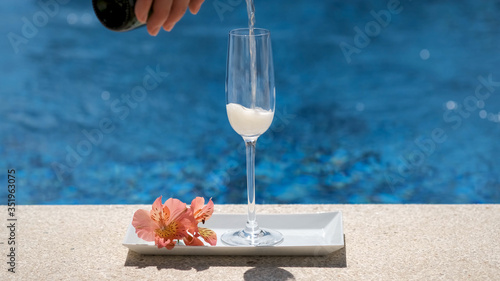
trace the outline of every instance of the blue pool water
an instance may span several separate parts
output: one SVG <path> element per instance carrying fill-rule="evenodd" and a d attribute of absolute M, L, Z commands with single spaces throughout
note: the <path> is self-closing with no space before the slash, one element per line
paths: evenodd
<path fill-rule="evenodd" d="M 500 1 L 402 1 L 398 4 L 393 1 L 257 1 L 256 26 L 270 29 L 272 34 L 277 92 L 276 116 L 271 128 L 257 143 L 257 203 L 500 203 L 500 67 Z M 126 33 L 114 33 L 103 28 L 94 16 L 90 1 L 62 0 L 46 12 L 35 0 L 1 2 L 0 55 L 0 165 L 5 176 L 7 168 L 17 170 L 17 202 L 21 204 L 85 204 L 150 203 L 158 196 L 176 197 L 188 202 L 195 196 L 213 197 L 216 203 L 246 203 L 243 140 L 230 128 L 225 111 L 224 82 L 228 31 L 247 24 L 245 1 L 206 0 L 198 16 L 186 15 L 171 33 L 163 32 L 155 38 L 149 36 L 144 28 Z M 2 187 L 0 197 L 6 199 L 6 189 Z"/>

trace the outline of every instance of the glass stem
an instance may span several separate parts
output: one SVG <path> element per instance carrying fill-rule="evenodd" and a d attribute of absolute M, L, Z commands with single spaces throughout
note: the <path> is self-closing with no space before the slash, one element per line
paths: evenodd
<path fill-rule="evenodd" d="M 260 232 L 260 230 L 256 220 L 255 190 L 255 159 L 256 139 L 254 140 L 245 140 L 246 150 L 247 181 L 248 212 L 248 217 L 245 229 L 245 232 L 250 235 L 253 239 L 257 238 L 257 237 Z"/>

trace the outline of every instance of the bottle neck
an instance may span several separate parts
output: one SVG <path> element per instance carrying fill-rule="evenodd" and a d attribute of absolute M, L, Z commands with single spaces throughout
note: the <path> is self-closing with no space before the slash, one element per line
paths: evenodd
<path fill-rule="evenodd" d="M 138 27 L 144 25 L 138 21 L 136 17 L 134 8 L 136 0 L 92 0 L 94 11 L 97 17 L 102 24 L 107 28 L 114 31 L 127 31 Z"/>

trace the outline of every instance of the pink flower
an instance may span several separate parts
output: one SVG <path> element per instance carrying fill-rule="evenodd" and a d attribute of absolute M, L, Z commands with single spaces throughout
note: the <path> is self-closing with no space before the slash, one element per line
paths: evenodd
<path fill-rule="evenodd" d="M 154 201 L 151 212 L 142 209 L 135 212 L 132 224 L 135 227 L 138 237 L 146 241 L 154 241 L 158 248 L 166 247 L 167 249 L 171 249 L 175 246 L 176 240 L 183 239 L 189 235 L 187 230 L 190 229 L 194 221 L 191 211 L 180 200 L 171 198 L 166 201 L 164 205 L 162 203 L 162 195 Z"/>
<path fill-rule="evenodd" d="M 158 248 L 166 247 L 167 249 L 171 249 L 175 246 L 176 242 L 182 239 L 187 246 L 202 246 L 205 244 L 197 237 L 200 237 L 212 246 L 216 246 L 217 237 L 215 232 L 207 228 L 198 227 L 199 222 L 203 223 L 212 216 L 214 209 L 214 204 L 210 198 L 208 204 L 204 206 L 204 198 L 200 197 L 196 197 L 191 204 L 191 208 L 187 208 L 186 204 L 177 199 L 170 198 L 162 205 L 162 195 L 153 202 L 152 211 L 142 210 L 142 209 L 135 212 L 132 223 L 136 230 L 138 237 L 146 241 L 154 241 Z"/>
<path fill-rule="evenodd" d="M 215 232 L 207 228 L 199 227 L 197 225 L 200 221 L 204 224 L 206 220 L 207 220 L 212 216 L 214 209 L 214 202 L 210 199 L 208 203 L 204 207 L 204 198 L 200 197 L 196 197 L 191 204 L 191 210 L 193 214 L 194 219 L 196 222 L 194 225 L 195 227 L 192 226 L 191 230 L 195 235 L 194 239 L 198 240 L 196 237 L 200 236 L 208 243 L 213 246 L 215 246 L 217 241 L 217 236 Z M 193 241 L 196 243 L 201 243 L 201 241 Z"/>

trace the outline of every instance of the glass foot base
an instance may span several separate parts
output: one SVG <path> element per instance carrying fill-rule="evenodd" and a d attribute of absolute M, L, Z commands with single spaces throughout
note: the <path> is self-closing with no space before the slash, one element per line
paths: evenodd
<path fill-rule="evenodd" d="M 279 232 L 274 230 L 264 229 L 260 229 L 260 231 L 255 234 L 252 234 L 243 230 L 235 230 L 229 231 L 223 234 L 221 238 L 222 242 L 225 244 L 233 246 L 271 246 L 276 245 L 280 243 L 284 240 L 283 235 Z"/>

